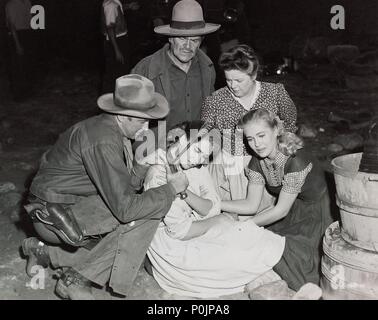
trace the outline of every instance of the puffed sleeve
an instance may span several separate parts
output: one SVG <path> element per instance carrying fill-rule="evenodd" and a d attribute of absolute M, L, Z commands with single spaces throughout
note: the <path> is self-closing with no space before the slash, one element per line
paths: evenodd
<path fill-rule="evenodd" d="M 293 101 L 286 90 L 283 84 L 277 84 L 278 88 L 276 99 L 278 108 L 278 115 L 280 119 L 284 121 L 285 130 L 295 133 L 297 130 L 296 124 L 297 118 L 297 110 L 295 105 Z"/>
<path fill-rule="evenodd" d="M 249 183 L 256 184 L 265 185 L 265 179 L 262 173 L 262 171 L 257 158 L 256 157 L 252 157 L 248 165 L 245 169 L 245 174 L 249 182 Z"/>
<path fill-rule="evenodd" d="M 300 193 L 308 175 L 311 171 L 313 167 L 312 161 L 305 157 L 297 156 L 290 159 L 289 160 L 285 169 L 284 175 L 282 183 L 282 191 L 289 193 Z"/>
<path fill-rule="evenodd" d="M 248 168 L 246 168 L 245 171 L 245 175 L 247 176 L 249 183 L 254 184 L 266 185 L 265 184 L 265 180 L 261 173 L 258 172 L 250 169 Z"/>

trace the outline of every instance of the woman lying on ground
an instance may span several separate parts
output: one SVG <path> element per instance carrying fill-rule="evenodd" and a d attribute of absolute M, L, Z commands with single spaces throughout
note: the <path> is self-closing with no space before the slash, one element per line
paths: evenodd
<path fill-rule="evenodd" d="M 196 141 L 179 158 L 180 170 L 184 171 L 189 181 L 186 199 L 177 198 L 173 203 L 168 213 L 160 224 L 147 253 L 152 265 L 153 275 L 161 287 L 169 293 L 192 297 L 209 298 L 243 292 L 245 285 L 271 270 L 274 265 L 280 260 L 285 244 L 284 238 L 256 225 L 252 220 L 243 222 L 234 220 L 230 215 L 220 213 L 220 199 L 213 184 L 211 177 L 205 164 L 211 155 L 213 148 L 210 136 L 206 135 Z M 177 141 L 168 148 L 167 157 L 170 162 L 183 150 L 188 143 L 191 129 L 199 129 L 200 125 L 196 123 L 185 123 L 175 130 L 183 134 Z M 145 189 L 153 188 L 163 184 L 167 168 L 163 165 L 156 165 L 150 168 L 145 180 Z"/>
<path fill-rule="evenodd" d="M 242 117 L 239 123 L 250 146 L 256 154 L 251 160 L 246 170 L 246 174 L 249 180 L 247 197 L 243 200 L 223 201 L 221 205 L 222 210 L 236 213 L 240 215 L 253 215 L 251 220 L 259 226 L 269 226 L 268 229 L 286 238 L 286 242 L 283 257 L 273 269 L 285 280 L 292 289 L 297 290 L 307 282 L 319 283 L 320 271 L 321 246 L 322 238 L 327 227 L 331 224 L 330 203 L 325 177 L 316 160 L 303 150 L 303 141 L 293 133 L 285 132 L 281 120 L 271 112 L 264 109 L 250 111 Z M 276 205 L 260 213 L 256 214 L 262 198 L 265 187 L 278 198 Z"/>

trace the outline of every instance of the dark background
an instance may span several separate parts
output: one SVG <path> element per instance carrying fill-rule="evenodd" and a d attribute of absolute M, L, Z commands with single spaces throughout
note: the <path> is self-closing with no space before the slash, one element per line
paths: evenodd
<path fill-rule="evenodd" d="M 366 0 L 362 1 L 350 0 L 331 1 L 327 0 L 262 0 L 244 0 L 245 14 L 248 20 L 251 43 L 263 56 L 268 56 L 273 53 L 284 55 L 290 55 L 309 38 L 321 36 L 331 38 L 333 43 L 359 45 L 361 52 L 376 48 L 378 43 L 378 0 Z M 64 67 L 71 66 L 82 68 L 95 68 L 99 65 L 101 56 L 101 44 L 100 21 L 101 0 L 32 0 L 32 4 L 39 4 L 44 6 L 46 15 L 46 29 L 38 32 L 37 38 L 39 51 L 39 57 L 44 63 L 59 60 Z M 142 8 L 136 12 L 128 12 L 128 22 L 134 50 L 134 61 L 153 51 L 160 45 L 153 32 L 152 17 L 157 14 L 153 6 L 158 0 L 139 0 Z M 202 0 L 207 22 L 220 22 L 215 20 L 222 16 L 223 11 L 228 6 L 225 0 Z M 331 7 L 337 4 L 344 6 L 346 15 L 346 30 L 331 30 L 330 21 L 333 16 L 330 12 Z M 4 11 L 6 0 L 0 0 L 0 51 L 4 53 L 4 49 L 6 33 Z M 241 31 L 237 30 L 237 35 L 242 36 Z"/>
<path fill-rule="evenodd" d="M 361 151 L 366 129 L 363 125 L 373 114 L 378 115 L 378 0 L 245 0 L 244 23 L 241 16 L 236 24 L 224 23 L 223 14 L 228 5 L 226 0 L 199 0 L 203 5 L 207 22 L 223 23 L 222 29 L 217 34 L 223 42 L 235 37 L 242 41 L 248 41 L 262 55 L 264 68 L 270 63 L 276 68 L 284 56 L 291 57 L 299 63 L 296 72 L 262 74 L 262 81 L 283 83 L 298 109 L 298 132 L 305 140 L 308 149 L 326 170 L 334 212 L 336 212 L 335 188 L 330 161 L 337 156 Z M 0 196 L 0 299 L 58 299 L 53 293 L 56 280 L 48 277 L 45 290 L 33 290 L 25 286 L 30 280 L 25 273 L 25 260 L 20 259 L 19 246 L 24 237 L 35 234 L 23 208 L 23 200 L 39 164 L 40 157 L 57 139 L 60 134 L 73 124 L 100 112 L 96 102 L 98 97 L 97 86 L 101 66 L 102 38 L 100 31 L 101 0 L 30 0 L 35 4 L 43 5 L 46 12 L 46 29 L 36 31 L 35 45 L 39 51 L 32 63 L 37 74 L 29 87 L 34 87 L 34 92 L 23 101 L 15 101 L 8 89 L 6 50 L 6 33 L 4 11 L 6 0 L 0 0 L 0 181 L 13 183 L 17 189 Z M 152 18 L 160 16 L 169 21 L 170 7 L 159 11 L 155 6 L 159 0 L 140 0 L 141 10 L 129 13 L 127 17 L 132 44 L 134 62 L 161 47 L 167 38 L 158 38 L 153 32 Z M 142 271 L 136 282 L 131 299 L 169 299 L 152 278 Z M 346 13 L 346 29 L 337 31 L 330 29 L 331 7 L 337 4 L 343 5 Z M 348 46 L 340 46 L 341 60 L 339 64 L 328 56 L 327 49 L 329 44 L 349 44 L 358 46 L 357 58 L 348 56 Z M 97 289 L 95 298 L 110 299 L 109 294 Z M 230 0 L 229 5 L 235 6 L 237 0 Z M 262 69 L 276 71 L 277 68 Z M 249 27 L 245 28 L 247 20 Z"/>

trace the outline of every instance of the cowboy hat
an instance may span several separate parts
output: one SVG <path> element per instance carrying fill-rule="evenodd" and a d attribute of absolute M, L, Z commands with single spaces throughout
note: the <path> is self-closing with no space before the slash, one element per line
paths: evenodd
<path fill-rule="evenodd" d="M 170 25 L 165 25 L 159 26 L 154 28 L 155 33 L 172 37 L 177 36 L 199 36 L 211 33 L 216 31 L 220 28 L 220 24 L 205 23 L 203 15 L 203 11 L 201 5 L 197 1 L 193 0 L 181 0 L 174 5 L 172 12 L 172 17 Z"/>
<path fill-rule="evenodd" d="M 164 118 L 169 112 L 169 104 L 165 97 L 160 94 L 155 92 L 154 85 L 151 80 L 137 74 L 130 74 L 118 78 L 116 81 L 114 94 L 110 93 L 100 96 L 97 101 L 99 108 L 107 112 L 134 117 L 150 119 L 157 119 Z"/>

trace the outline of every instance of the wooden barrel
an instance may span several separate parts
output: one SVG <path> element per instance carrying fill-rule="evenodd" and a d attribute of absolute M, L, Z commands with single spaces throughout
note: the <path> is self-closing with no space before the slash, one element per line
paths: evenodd
<path fill-rule="evenodd" d="M 378 299 L 378 253 L 373 252 L 356 247 L 345 241 L 341 236 L 339 222 L 334 222 L 326 231 L 323 241 L 323 246 L 324 254 L 322 258 L 321 271 L 322 269 L 321 287 L 323 291 L 323 299 L 328 300 L 334 300 L 338 299 L 347 300 L 365 300 Z"/>
<path fill-rule="evenodd" d="M 342 236 L 345 240 L 354 245 L 371 251 L 378 252 L 378 174 L 367 173 L 359 172 L 359 165 L 362 157 L 362 153 L 356 153 L 338 157 L 332 160 L 332 165 L 335 179 L 337 195 L 337 203 L 340 209 L 341 220 L 342 224 Z"/>

